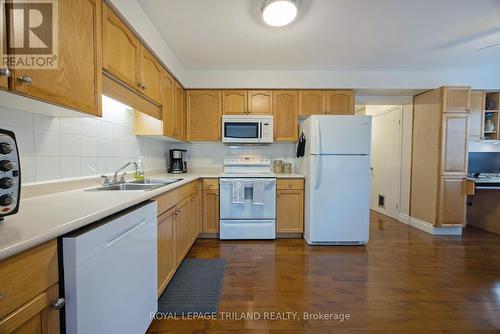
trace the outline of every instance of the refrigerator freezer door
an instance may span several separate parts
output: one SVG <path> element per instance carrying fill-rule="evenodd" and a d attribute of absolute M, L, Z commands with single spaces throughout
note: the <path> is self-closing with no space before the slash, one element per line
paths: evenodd
<path fill-rule="evenodd" d="M 321 155 L 308 158 L 310 167 L 309 172 L 309 180 L 306 184 L 306 226 L 304 236 L 308 244 L 365 244 L 369 238 L 370 165 L 370 156 L 356 156 L 346 155 L 342 156 L 328 155 Z"/>
<path fill-rule="evenodd" d="M 309 154 L 370 154 L 371 146 L 371 116 L 345 116 L 327 115 L 325 116 L 311 116 L 307 125 L 309 138 L 307 138 L 309 145 Z"/>

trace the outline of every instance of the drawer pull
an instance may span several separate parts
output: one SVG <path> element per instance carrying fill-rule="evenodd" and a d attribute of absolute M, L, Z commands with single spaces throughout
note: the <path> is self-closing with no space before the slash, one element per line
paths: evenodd
<path fill-rule="evenodd" d="M 65 299 L 63 298 L 59 298 L 51 303 L 51 307 L 56 310 L 59 310 L 63 308 L 65 304 Z"/>
<path fill-rule="evenodd" d="M 33 82 L 31 77 L 27 76 L 20 76 L 18 79 L 23 83 L 29 85 L 31 85 Z"/>

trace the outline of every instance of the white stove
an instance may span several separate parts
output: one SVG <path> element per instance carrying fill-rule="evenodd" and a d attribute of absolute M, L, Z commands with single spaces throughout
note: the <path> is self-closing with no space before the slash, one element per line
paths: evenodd
<path fill-rule="evenodd" d="M 269 156 L 257 155 L 227 155 L 224 160 L 224 172 L 220 179 L 220 239 L 275 239 L 276 203 L 276 178 L 271 172 L 271 161 Z"/>
<path fill-rule="evenodd" d="M 272 177 L 273 175 L 271 172 L 271 160 L 269 156 L 261 155 L 226 155 L 224 159 L 224 172 L 222 177 L 238 177 L 242 176 L 249 177 Z"/>

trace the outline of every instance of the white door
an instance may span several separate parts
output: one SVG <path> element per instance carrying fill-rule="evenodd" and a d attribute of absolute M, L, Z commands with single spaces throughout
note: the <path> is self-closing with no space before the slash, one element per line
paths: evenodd
<path fill-rule="evenodd" d="M 367 242 L 369 238 L 369 213 L 370 183 L 370 158 L 367 154 L 363 156 L 341 155 L 319 155 L 311 157 L 311 175 L 306 194 L 308 203 L 306 203 L 306 230 L 305 237 L 307 242 L 311 244 L 318 243 L 349 243 L 354 244 Z"/>
<path fill-rule="evenodd" d="M 380 113 L 373 116 L 372 139 L 372 166 L 371 189 L 371 209 L 398 220 L 399 211 L 400 191 L 401 147 L 401 129 L 400 120 L 402 111 L 400 106 Z"/>

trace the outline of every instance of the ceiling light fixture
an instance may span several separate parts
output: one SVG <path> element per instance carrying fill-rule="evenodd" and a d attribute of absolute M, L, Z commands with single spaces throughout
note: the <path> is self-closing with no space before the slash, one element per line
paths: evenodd
<path fill-rule="evenodd" d="M 271 26 L 278 27 L 284 26 L 292 22 L 297 16 L 298 8 L 297 0 L 265 0 L 262 6 L 262 15 L 264 20 L 267 24 Z"/>

